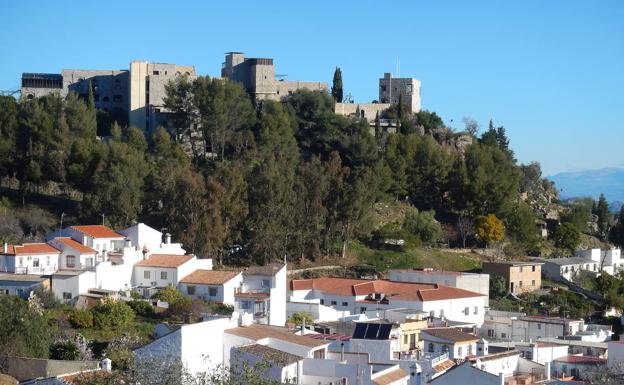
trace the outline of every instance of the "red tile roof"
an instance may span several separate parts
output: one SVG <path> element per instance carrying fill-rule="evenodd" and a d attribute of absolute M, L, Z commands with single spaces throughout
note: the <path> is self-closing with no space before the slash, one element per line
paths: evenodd
<path fill-rule="evenodd" d="M 126 237 L 114 231 L 106 226 L 100 225 L 84 225 L 82 226 L 72 226 L 71 228 L 76 230 L 88 236 L 95 238 L 124 238 Z"/>
<path fill-rule="evenodd" d="M 8 245 L 8 250 L 6 255 L 25 255 L 48 254 L 59 254 L 60 251 L 46 243 L 26 243 L 21 245 Z"/>
<path fill-rule="evenodd" d="M 235 335 L 257 341 L 266 338 L 272 338 L 296 344 L 313 348 L 322 346 L 329 345 L 329 342 L 314 339 L 291 333 L 285 328 L 263 325 L 254 324 L 249 326 L 239 327 L 225 330 L 225 333 Z"/>
<path fill-rule="evenodd" d="M 68 237 L 56 237 L 55 240 L 73 249 L 82 253 L 87 253 L 91 254 L 93 253 L 97 253 L 97 250 L 94 249 L 90 247 L 84 245 Z"/>
<path fill-rule="evenodd" d="M 436 373 L 444 372 L 455 366 L 455 362 L 451 360 L 447 359 L 447 360 L 442 361 L 434 365 L 432 368 Z"/>
<path fill-rule="evenodd" d="M 324 278 L 296 280 L 291 281 L 290 286 L 290 290 L 317 290 L 329 294 L 348 296 L 364 296 L 375 293 L 383 293 L 391 299 L 395 299 L 413 301 L 431 301 L 462 298 L 478 297 L 483 296 L 483 294 L 437 284 L 423 283 L 398 282 L 383 280 L 369 280 L 324 277 Z"/>
<path fill-rule="evenodd" d="M 553 361 L 568 363 L 587 364 L 603 364 L 607 362 L 607 359 L 594 356 L 581 356 L 569 355 L 567 356 L 559 357 Z"/>
<path fill-rule="evenodd" d="M 397 368 L 393 370 L 382 374 L 374 378 L 371 378 L 372 382 L 378 385 L 388 385 L 397 381 L 401 380 L 409 375 L 406 371 L 400 368 Z"/>
<path fill-rule="evenodd" d="M 183 278 L 180 283 L 194 284 L 215 285 L 221 285 L 229 281 L 234 278 L 241 273 L 237 271 L 224 271 L 202 270 L 195 270 L 195 271 Z"/>
<path fill-rule="evenodd" d="M 180 255 L 158 254 L 153 254 L 147 259 L 139 262 L 134 266 L 153 267 L 174 268 L 180 266 L 193 258 L 193 255 Z"/>

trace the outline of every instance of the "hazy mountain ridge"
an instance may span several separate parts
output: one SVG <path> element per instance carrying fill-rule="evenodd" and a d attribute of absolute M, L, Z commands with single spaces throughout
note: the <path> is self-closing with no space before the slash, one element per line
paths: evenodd
<path fill-rule="evenodd" d="M 624 201 L 624 168 L 603 168 L 605 169 L 579 171 L 577 172 L 564 172 L 553 175 L 547 178 L 555 182 L 556 186 L 560 191 L 562 199 L 590 196 L 597 199 L 602 192 L 609 202 L 617 203 Z"/>

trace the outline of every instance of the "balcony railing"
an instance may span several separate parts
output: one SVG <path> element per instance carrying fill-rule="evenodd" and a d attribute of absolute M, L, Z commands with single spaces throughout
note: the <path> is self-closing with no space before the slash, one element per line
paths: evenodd
<path fill-rule="evenodd" d="M 55 266 L 47 266 L 43 267 L 16 267 L 15 270 L 15 274 L 51 274 L 55 272 L 56 270 Z"/>

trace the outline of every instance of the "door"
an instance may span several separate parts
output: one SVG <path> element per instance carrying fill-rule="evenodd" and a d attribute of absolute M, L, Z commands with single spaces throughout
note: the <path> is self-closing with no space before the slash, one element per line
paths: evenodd
<path fill-rule="evenodd" d="M 513 293 L 514 293 L 514 284 L 515 283 L 511 282 L 510 287 L 510 292 Z"/>

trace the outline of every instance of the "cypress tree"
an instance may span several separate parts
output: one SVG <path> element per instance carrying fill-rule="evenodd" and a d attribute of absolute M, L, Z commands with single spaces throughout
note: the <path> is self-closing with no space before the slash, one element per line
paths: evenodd
<path fill-rule="evenodd" d="M 332 88 L 331 93 L 333 97 L 336 102 L 341 103 L 343 100 L 343 86 L 341 69 L 338 67 L 336 67 L 333 78 L 333 84 Z"/>

